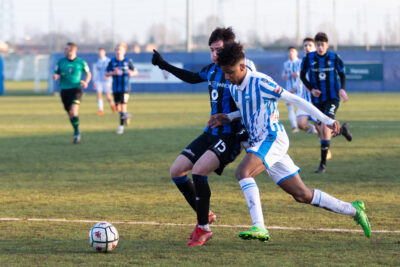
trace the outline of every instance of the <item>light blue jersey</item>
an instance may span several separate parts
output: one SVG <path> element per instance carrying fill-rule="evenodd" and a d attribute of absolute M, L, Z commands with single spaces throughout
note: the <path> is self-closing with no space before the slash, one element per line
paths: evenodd
<path fill-rule="evenodd" d="M 237 106 L 240 111 L 243 122 L 249 134 L 249 138 L 250 144 L 264 139 L 269 135 L 275 135 L 279 132 L 285 132 L 284 128 L 279 121 L 278 100 L 280 99 L 283 89 L 273 81 L 273 79 L 266 75 L 258 72 L 254 72 L 247 68 L 246 75 L 241 85 L 230 85 L 230 92 Z"/>
<path fill-rule="evenodd" d="M 295 60 L 291 61 L 292 60 L 287 60 L 283 65 L 282 76 L 285 75 L 289 78 L 286 81 L 286 90 L 291 91 L 294 89 L 295 94 L 299 86 L 301 86 L 300 75 L 301 60 L 297 58 Z M 297 77 L 295 78 L 292 77 L 292 74 L 297 74 Z"/>
<path fill-rule="evenodd" d="M 104 59 L 99 58 L 93 65 L 93 81 L 97 83 L 99 83 L 106 82 L 111 83 L 112 79 L 106 79 L 106 69 L 110 61 L 111 60 L 107 57 L 103 58 Z"/>

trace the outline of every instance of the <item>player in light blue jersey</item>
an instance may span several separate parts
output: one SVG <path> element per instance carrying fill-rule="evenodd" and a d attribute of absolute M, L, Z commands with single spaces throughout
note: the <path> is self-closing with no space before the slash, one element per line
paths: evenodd
<path fill-rule="evenodd" d="M 228 88 L 239 110 L 228 114 L 216 114 L 211 116 L 209 123 L 210 127 L 217 127 L 226 123 L 230 123 L 235 119 L 242 119 L 249 134 L 249 147 L 245 156 L 236 171 L 236 175 L 248 205 L 253 224 L 249 231 L 240 232 L 238 236 L 244 239 L 257 239 L 261 241 L 267 241 L 271 238 L 265 226 L 258 187 L 254 178 L 266 170 L 270 177 L 286 192 L 293 196 L 296 201 L 309 204 L 342 214 L 352 216 L 356 222 L 361 225 L 367 238 L 371 233 L 371 228 L 365 210 L 365 204 L 360 200 L 350 203 L 342 201 L 320 190 L 308 188 L 303 182 L 299 174 L 300 169 L 296 166 L 288 154 L 289 140 L 284 128 L 279 121 L 279 114 L 276 103 L 281 99 L 297 106 L 315 117 L 330 127 L 336 135 L 341 131 L 339 122 L 326 116 L 310 103 L 280 87 L 268 76 L 258 72 L 254 72 L 247 68 L 244 61 L 245 57 L 242 45 L 238 43 L 233 43 L 225 46 L 218 54 L 218 61 L 227 80 L 233 84 Z"/>
<path fill-rule="evenodd" d="M 113 112 L 117 110 L 113 98 L 111 94 L 112 79 L 106 76 L 106 69 L 110 61 L 110 59 L 106 56 L 106 52 L 104 48 L 99 48 L 98 53 L 99 58 L 93 65 L 93 89 L 97 91 L 97 95 L 98 115 L 104 115 L 104 108 L 102 95 L 104 93 L 109 104 Z"/>
<path fill-rule="evenodd" d="M 301 61 L 298 58 L 298 52 L 296 47 L 290 46 L 288 49 L 288 53 L 289 59 L 283 63 L 282 77 L 286 82 L 286 89 L 292 93 L 295 93 L 299 84 L 299 78 Z M 298 128 L 295 111 L 294 105 L 286 102 L 288 110 L 288 115 L 292 128 L 292 132 L 295 133 L 299 131 Z"/>
<path fill-rule="evenodd" d="M 318 121 L 302 109 L 298 108 L 296 112 L 297 122 L 298 128 L 308 133 L 313 134 L 318 134 L 316 126 L 318 125 L 311 124 L 307 121 L 311 120 L 315 123 Z M 302 98 L 308 102 L 312 103 L 311 100 L 311 94 L 309 90 L 305 87 L 300 78 L 297 80 L 298 84 L 296 88 L 295 94 Z M 310 52 L 315 51 L 315 41 L 311 38 L 305 38 L 303 41 L 303 50 L 305 54 Z M 301 69 L 301 60 L 298 60 L 299 63 L 298 68 L 299 73 Z"/>

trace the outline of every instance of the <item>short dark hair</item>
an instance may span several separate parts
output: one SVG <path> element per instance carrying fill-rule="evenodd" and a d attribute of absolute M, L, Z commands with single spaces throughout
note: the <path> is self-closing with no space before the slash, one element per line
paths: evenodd
<path fill-rule="evenodd" d="M 98 50 L 100 51 L 101 50 L 105 50 L 103 51 L 107 50 L 103 47 L 99 47 Z"/>
<path fill-rule="evenodd" d="M 314 38 L 315 42 L 328 42 L 328 37 L 326 33 L 322 32 L 318 32 L 315 36 Z"/>
<path fill-rule="evenodd" d="M 67 45 L 70 46 L 76 49 L 78 48 L 77 44 L 73 42 L 67 42 L 66 46 Z"/>
<path fill-rule="evenodd" d="M 289 46 L 288 49 L 289 50 L 293 49 L 297 51 L 297 47 L 293 46 Z"/>
<path fill-rule="evenodd" d="M 314 39 L 310 37 L 307 37 L 303 39 L 303 44 L 306 42 L 311 42 L 315 44 L 315 40 Z"/>
<path fill-rule="evenodd" d="M 210 46 L 213 42 L 221 40 L 225 43 L 232 42 L 235 40 L 236 36 L 231 27 L 226 28 L 222 28 L 218 27 L 210 34 L 208 45 Z"/>
<path fill-rule="evenodd" d="M 241 60 L 245 58 L 245 55 L 243 47 L 240 43 L 234 42 L 224 45 L 224 48 L 218 51 L 218 65 L 221 66 L 232 66 L 236 64 Z"/>

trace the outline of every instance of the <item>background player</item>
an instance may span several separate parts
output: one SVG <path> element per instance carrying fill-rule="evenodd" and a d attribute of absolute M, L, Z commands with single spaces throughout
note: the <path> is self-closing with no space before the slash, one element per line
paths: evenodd
<path fill-rule="evenodd" d="M 252 71 L 246 67 L 244 61 L 245 57 L 243 47 L 237 43 L 228 44 L 219 52 L 218 61 L 226 77 L 232 84 L 229 88 L 239 110 L 229 114 L 216 114 L 211 116 L 208 126 L 219 127 L 225 123 L 231 123 L 234 118 L 242 118 L 250 137 L 249 142 L 250 146 L 245 156 L 236 171 L 236 176 L 245 196 L 253 223 L 249 231 L 240 232 L 239 237 L 246 239 L 257 239 L 265 242 L 270 239 L 269 233 L 265 228 L 258 187 L 254 179 L 257 175 L 266 170 L 271 178 L 286 192 L 292 195 L 295 200 L 301 203 L 306 203 L 338 213 L 352 216 L 356 222 L 361 225 L 367 238 L 371 233 L 371 228 L 365 210 L 365 204 L 360 200 L 350 203 L 341 201 L 318 189 L 311 189 L 305 186 L 299 174 L 299 169 L 287 153 L 289 146 L 289 140 L 284 128 L 279 121 L 279 112 L 277 108 L 277 101 L 281 99 L 300 107 L 323 122 L 337 134 L 340 130 L 340 126 L 338 122 L 326 116 L 310 103 L 278 86 L 271 78 L 264 74 Z"/>
<path fill-rule="evenodd" d="M 236 135 L 241 126 L 239 122 L 234 123 L 221 126 L 214 129 L 206 127 L 203 133 L 189 144 L 176 159 L 170 169 L 170 174 L 172 179 L 187 201 L 197 214 L 197 218 L 198 224 L 191 236 L 191 241 L 186 245 L 191 246 L 201 246 L 213 236 L 208 224 L 215 220 L 216 216 L 212 213 L 209 214 L 209 207 L 211 192 L 208 182 L 208 176 L 214 171 L 219 175 L 221 175 L 225 166 L 232 161 L 240 152 L 240 141 Z M 226 44 L 234 41 L 235 35 L 231 28 L 217 28 L 211 33 L 208 44 L 209 44 L 212 63 L 206 66 L 198 72 L 193 72 L 175 67 L 166 62 L 158 52 L 154 51 L 152 63 L 162 69 L 171 73 L 183 81 L 194 84 L 208 81 L 208 89 L 210 97 L 211 114 L 222 113 L 227 113 L 237 110 L 227 86 L 230 83 L 226 81 L 221 69 L 217 66 L 218 60 L 218 56 L 217 52 Z M 193 182 L 187 175 L 190 170 L 192 170 Z"/>
<path fill-rule="evenodd" d="M 117 110 L 113 99 L 111 93 L 112 79 L 106 76 L 106 69 L 110 61 L 110 59 L 106 56 L 106 52 L 104 48 L 99 48 L 98 53 L 99 58 L 93 65 L 93 89 L 97 90 L 97 95 L 98 115 L 104 115 L 104 108 L 102 95 L 104 93 L 109 104 L 113 112 Z"/>
<path fill-rule="evenodd" d="M 310 89 L 312 97 L 312 102 L 318 109 L 331 118 L 334 119 L 338 108 L 341 97 L 345 103 L 348 99 L 345 89 L 345 75 L 343 62 L 337 54 L 328 50 L 329 46 L 327 34 L 320 32 L 315 36 L 315 40 L 317 51 L 311 52 L 306 55 L 302 62 L 301 69 L 301 79 L 306 87 Z M 321 161 L 316 173 L 322 173 L 326 172 L 326 166 L 327 154 L 329 149 L 332 136 L 330 129 L 323 123 L 320 124 L 321 138 Z M 352 136 L 349 130 L 347 123 L 344 123 L 340 132 L 348 141 L 352 141 Z M 308 79 L 306 76 L 307 72 L 309 75 Z M 340 83 L 337 77 L 338 75 L 340 78 Z"/>
<path fill-rule="evenodd" d="M 288 49 L 288 55 L 289 59 L 283 63 L 282 77 L 286 82 L 286 89 L 292 93 L 295 93 L 297 89 L 299 78 L 299 67 L 301 62 L 298 58 L 298 52 L 296 47 L 290 46 Z M 292 132 L 295 133 L 299 131 L 297 123 L 294 105 L 290 104 L 291 103 L 286 103 L 288 110 L 288 115 L 292 128 Z"/>
<path fill-rule="evenodd" d="M 77 45 L 72 42 L 68 42 L 64 49 L 65 58 L 59 59 L 56 66 L 53 77 L 55 82 L 60 77 L 60 93 L 63 104 L 74 130 L 73 144 L 79 144 L 81 139 L 79 128 L 79 107 L 82 95 L 82 88 L 86 88 L 91 79 L 91 74 L 87 63 L 82 59 L 77 56 Z M 83 74 L 86 74 L 85 79 L 82 79 Z"/>
<path fill-rule="evenodd" d="M 137 75 L 138 71 L 134 66 L 131 60 L 126 58 L 125 56 L 127 49 L 127 45 L 124 43 L 122 43 L 117 46 L 115 51 L 116 55 L 109 63 L 106 70 L 106 76 L 113 76 L 113 94 L 115 103 L 116 103 L 118 112 L 120 112 L 120 124 L 117 130 L 117 134 L 123 134 L 124 130 L 124 125 L 127 125 L 131 115 L 127 113 L 127 105 L 129 100 L 129 96 L 130 86 L 129 78 Z"/>

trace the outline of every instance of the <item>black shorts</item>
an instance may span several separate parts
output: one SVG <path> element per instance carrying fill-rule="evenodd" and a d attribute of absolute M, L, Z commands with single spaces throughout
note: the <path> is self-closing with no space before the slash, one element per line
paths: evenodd
<path fill-rule="evenodd" d="M 113 92 L 114 102 L 117 104 L 124 104 L 128 103 L 129 99 L 129 92 Z"/>
<path fill-rule="evenodd" d="M 316 104 L 314 104 L 319 110 L 327 116 L 333 119 L 335 119 L 335 115 L 339 106 L 339 101 L 336 99 L 331 99 L 324 102 Z"/>
<path fill-rule="evenodd" d="M 80 88 L 76 88 L 72 89 L 62 89 L 60 93 L 62 102 L 66 111 L 69 111 L 71 108 L 72 104 L 80 104 L 82 96 L 82 89 Z"/>
<path fill-rule="evenodd" d="M 181 153 L 181 154 L 185 156 L 195 164 L 198 159 L 208 150 L 214 151 L 220 162 L 220 167 L 214 171 L 219 175 L 222 174 L 224 167 L 234 160 L 240 153 L 241 150 L 240 141 L 235 135 L 229 135 L 215 136 L 208 133 L 203 133 L 197 138 L 188 145 Z"/>

